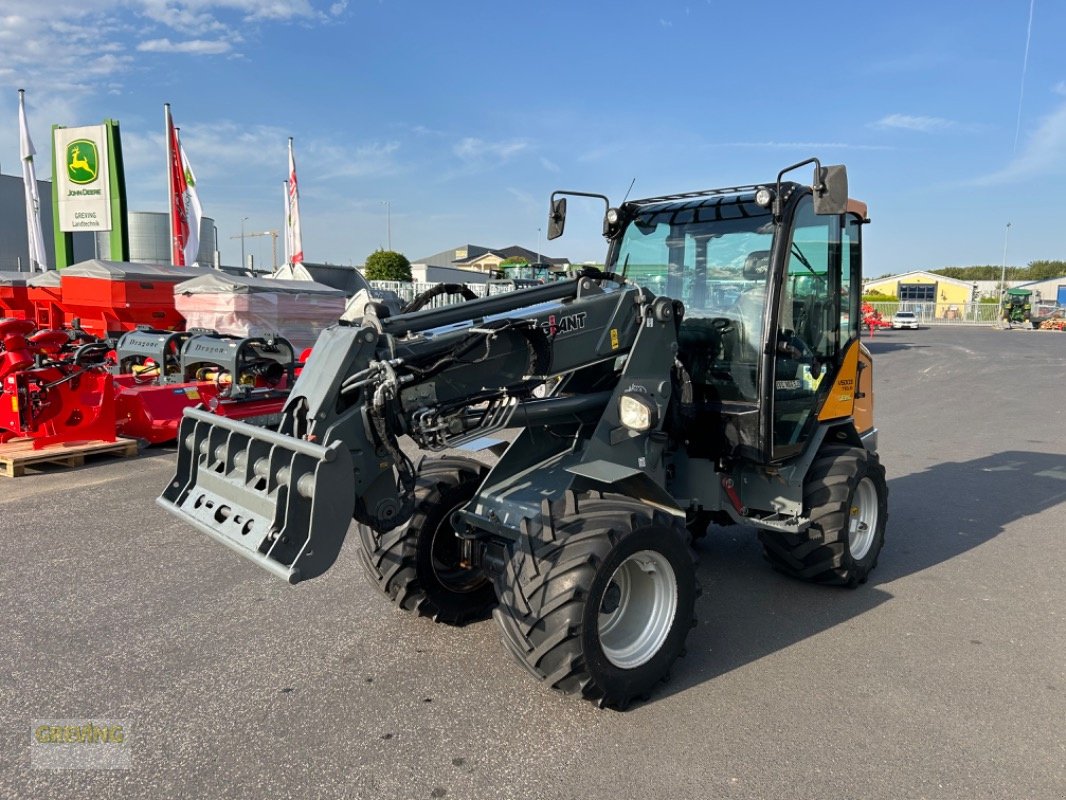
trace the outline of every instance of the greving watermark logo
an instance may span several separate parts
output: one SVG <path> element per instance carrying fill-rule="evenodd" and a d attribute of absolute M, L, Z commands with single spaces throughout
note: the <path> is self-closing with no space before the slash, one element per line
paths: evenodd
<path fill-rule="evenodd" d="M 128 769 L 131 765 L 131 740 L 132 726 L 128 720 L 87 719 L 34 720 L 30 729 L 31 765 L 37 769 Z"/>

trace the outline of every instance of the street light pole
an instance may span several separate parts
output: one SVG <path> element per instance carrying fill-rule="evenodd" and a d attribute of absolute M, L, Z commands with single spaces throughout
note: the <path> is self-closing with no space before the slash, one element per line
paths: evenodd
<path fill-rule="evenodd" d="M 245 233 L 244 224 L 249 218 L 244 216 L 241 220 L 241 270 L 245 269 Z"/>
<path fill-rule="evenodd" d="M 385 205 L 387 213 L 387 242 L 388 250 L 392 252 L 391 239 L 391 202 L 387 200 L 385 201 L 381 201 L 383 205 Z"/>
<path fill-rule="evenodd" d="M 1011 226 L 1011 222 L 1007 222 L 1005 227 L 1004 244 L 1001 274 L 1001 299 L 1000 297 L 1001 306 L 1006 293 L 1005 274 L 1007 252 L 1008 238 Z"/>
<path fill-rule="evenodd" d="M 541 239 L 541 229 L 539 226 L 537 229 L 537 263 L 539 264 L 541 261 L 540 245 Z"/>

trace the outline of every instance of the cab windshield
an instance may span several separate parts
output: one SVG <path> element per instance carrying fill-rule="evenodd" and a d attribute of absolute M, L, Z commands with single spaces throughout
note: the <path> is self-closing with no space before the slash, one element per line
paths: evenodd
<path fill-rule="evenodd" d="M 749 201 L 717 202 L 703 206 L 664 204 L 643 209 L 626 230 L 611 266 L 614 272 L 625 271 L 628 279 L 658 295 L 666 295 L 684 302 L 688 316 L 708 309 L 716 312 L 734 307 L 745 291 L 765 291 L 774 228 L 770 211 Z"/>

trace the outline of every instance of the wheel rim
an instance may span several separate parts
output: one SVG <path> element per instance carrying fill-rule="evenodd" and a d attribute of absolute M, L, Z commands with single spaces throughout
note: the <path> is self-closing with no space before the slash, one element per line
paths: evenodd
<path fill-rule="evenodd" d="M 450 522 L 452 515 L 466 503 L 461 501 L 445 516 L 434 532 L 430 549 L 430 566 L 438 582 L 450 591 L 462 594 L 476 591 L 486 584 L 487 580 L 481 572 L 461 567 L 460 541 Z"/>
<path fill-rule="evenodd" d="M 658 653 L 672 628 L 678 605 L 678 588 L 676 575 L 669 561 L 660 553 L 648 549 L 629 556 L 614 572 L 601 600 L 598 622 L 600 644 L 606 657 L 614 666 L 624 669 L 633 669 L 647 662 Z"/>
<path fill-rule="evenodd" d="M 853 559 L 860 560 L 868 554 L 873 544 L 878 521 L 878 498 L 875 483 L 868 477 L 864 477 L 856 488 L 850 510 L 848 536 L 849 550 Z"/>

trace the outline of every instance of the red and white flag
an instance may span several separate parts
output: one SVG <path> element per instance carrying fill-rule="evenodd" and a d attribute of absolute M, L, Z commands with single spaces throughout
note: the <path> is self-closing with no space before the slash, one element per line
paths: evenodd
<path fill-rule="evenodd" d="M 290 264 L 301 264 L 304 259 L 300 221 L 299 200 L 299 194 L 293 149 L 293 138 L 289 136 L 288 145 L 289 171 L 288 200 L 287 231 L 286 241 L 291 249 Z"/>
<path fill-rule="evenodd" d="M 184 182 L 184 197 L 188 230 L 184 246 L 184 260 L 187 265 L 198 265 L 199 243 L 199 235 L 203 213 L 196 188 L 196 179 L 179 138 L 178 147 Z"/>
<path fill-rule="evenodd" d="M 202 209 L 196 189 L 196 180 L 180 142 L 178 129 L 174 127 L 168 103 L 165 107 L 170 196 L 169 201 L 172 239 L 171 252 L 172 264 L 178 266 L 193 265 L 197 263 L 199 248 L 199 237 Z"/>

